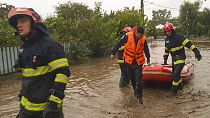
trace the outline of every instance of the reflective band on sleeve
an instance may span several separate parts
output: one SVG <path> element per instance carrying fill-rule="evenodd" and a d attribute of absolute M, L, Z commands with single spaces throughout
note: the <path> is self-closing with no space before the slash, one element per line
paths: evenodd
<path fill-rule="evenodd" d="M 181 46 L 173 48 L 172 47 L 170 51 L 173 52 L 174 52 L 183 48 L 184 48 L 181 44 Z"/>
<path fill-rule="evenodd" d="M 116 62 L 120 63 L 124 63 L 124 60 L 119 60 Z"/>
<path fill-rule="evenodd" d="M 165 56 L 169 55 L 170 54 L 165 52 L 164 55 Z"/>
<path fill-rule="evenodd" d="M 33 103 L 29 101 L 28 100 L 28 99 L 23 96 L 22 96 L 21 100 L 21 104 L 26 110 L 33 111 L 40 111 L 44 110 L 47 104 L 47 102 L 43 103 Z"/>
<path fill-rule="evenodd" d="M 62 74 L 56 74 L 55 82 L 59 82 L 62 83 L 67 84 L 69 79 L 66 75 Z"/>
<path fill-rule="evenodd" d="M 34 68 L 21 68 L 22 72 L 22 75 L 25 77 L 31 77 L 36 76 L 43 75 L 47 73 L 52 71 L 61 67 L 69 66 L 67 58 L 60 58 L 62 59 L 58 59 L 49 63 L 50 64 L 46 66 L 42 66 Z"/>
<path fill-rule="evenodd" d="M 190 50 L 192 50 L 197 47 L 194 45 L 193 44 L 190 48 Z"/>
<path fill-rule="evenodd" d="M 62 104 L 62 100 L 59 98 L 53 95 L 51 95 L 49 99 L 49 100 L 57 103 Z"/>
<path fill-rule="evenodd" d="M 173 81 L 172 84 L 172 85 L 177 86 L 182 82 L 182 79 L 181 79 L 177 82 Z"/>
<path fill-rule="evenodd" d="M 179 64 L 185 63 L 185 60 L 178 60 L 174 62 L 174 65 Z"/>
<path fill-rule="evenodd" d="M 55 70 L 61 67 L 64 67 L 69 66 L 67 58 L 60 58 L 62 59 L 58 59 L 53 61 L 49 63 L 49 65 L 51 68 L 51 70 Z"/>
<path fill-rule="evenodd" d="M 22 75 L 25 77 L 29 77 L 43 75 L 49 72 L 50 72 L 50 67 L 48 66 L 43 66 L 39 67 L 34 68 L 36 69 L 32 68 L 21 68 L 22 72 Z"/>
<path fill-rule="evenodd" d="M 190 41 L 187 39 L 185 39 L 182 43 L 183 47 L 184 46 Z"/>
<path fill-rule="evenodd" d="M 123 50 L 125 47 L 126 46 L 122 46 L 117 50 Z"/>

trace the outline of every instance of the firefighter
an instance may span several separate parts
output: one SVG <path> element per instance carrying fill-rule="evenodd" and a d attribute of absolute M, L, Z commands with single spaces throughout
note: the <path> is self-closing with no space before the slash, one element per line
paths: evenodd
<path fill-rule="evenodd" d="M 141 104 L 143 103 L 142 96 L 143 89 L 142 76 L 143 76 L 142 71 L 142 67 L 145 62 L 145 57 L 146 55 L 147 61 L 147 63 L 150 63 L 150 54 L 147 42 L 146 37 L 144 34 L 144 30 L 142 26 L 137 26 L 139 27 L 134 27 L 132 31 L 127 33 L 127 34 L 124 38 L 125 42 L 126 42 L 123 56 L 126 64 L 128 77 L 130 78 L 131 82 L 134 92 L 135 97 L 136 97 Z M 144 55 L 145 53 L 145 56 Z"/>
<path fill-rule="evenodd" d="M 128 26 L 127 26 L 123 29 L 124 30 L 119 33 L 123 35 L 119 38 L 118 42 L 114 47 L 112 51 L 111 57 L 112 59 L 117 51 L 118 53 L 118 63 L 120 67 L 121 71 L 121 75 L 119 85 L 119 87 L 126 87 L 129 83 L 129 78 L 127 77 L 127 73 L 126 68 L 123 57 L 124 50 L 125 40 L 122 39 L 126 36 L 126 33 L 132 31 L 132 28 Z"/>
<path fill-rule="evenodd" d="M 19 57 L 16 66 L 21 67 L 22 77 L 22 88 L 19 95 L 20 99 L 20 110 L 16 118 L 63 118 L 62 106 L 64 97 L 65 97 L 64 92 L 67 83 L 70 75 L 68 60 L 65 54 L 63 47 L 58 43 L 52 40 L 50 37 L 46 27 L 44 25 L 41 18 L 38 13 L 31 8 L 11 8 L 8 14 L 8 21 L 11 26 L 16 30 L 22 42 L 23 42 L 19 53 Z"/>
<path fill-rule="evenodd" d="M 182 78 L 181 80 L 180 74 L 185 64 L 186 54 L 185 56 L 185 51 L 184 47 L 186 47 L 194 52 L 195 56 L 199 62 L 202 58 L 200 52 L 195 45 L 194 45 L 187 39 L 183 36 L 176 33 L 175 31 L 172 23 L 166 23 L 164 26 L 164 33 L 165 33 L 167 37 L 165 39 L 165 52 L 163 58 L 164 56 L 164 64 L 167 64 L 167 60 L 169 55 L 169 52 L 172 58 L 172 62 L 173 76 L 173 80 L 171 88 L 171 91 L 175 94 L 177 94 L 178 90 L 181 90 L 183 87 Z"/>

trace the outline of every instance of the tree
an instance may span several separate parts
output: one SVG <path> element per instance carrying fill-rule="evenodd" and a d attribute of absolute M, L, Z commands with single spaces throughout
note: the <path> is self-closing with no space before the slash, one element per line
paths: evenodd
<path fill-rule="evenodd" d="M 203 35 L 204 29 L 204 25 L 203 25 L 199 22 L 197 22 L 196 27 L 196 34 L 197 36 L 201 36 L 202 33 Z"/>
<path fill-rule="evenodd" d="M 13 28 L 9 25 L 7 17 L 8 12 L 12 6 L 7 4 L 4 4 L 0 3 L 0 46 L 11 46 L 20 44 L 20 41 L 17 40 L 17 37 L 13 36 L 12 33 L 13 35 L 15 31 L 13 30 L 15 29 L 11 29 Z"/>
<path fill-rule="evenodd" d="M 154 36 L 156 39 L 157 34 L 157 30 L 153 21 L 152 20 L 148 21 L 147 25 L 145 31 L 146 29 L 147 35 L 152 36 Z"/>
<path fill-rule="evenodd" d="M 180 14 L 180 18 L 179 16 L 180 23 L 183 23 L 179 25 L 181 25 L 182 32 L 188 35 L 191 34 L 196 34 L 196 28 L 198 20 L 198 16 L 200 7 L 200 3 L 201 2 L 197 1 L 193 3 L 191 3 L 187 1 L 185 1 L 184 4 L 181 5 Z"/>
<path fill-rule="evenodd" d="M 209 20 L 206 19 L 210 19 L 210 9 L 208 8 L 204 8 L 204 9 L 199 15 L 201 24 L 205 27 L 204 28 L 203 34 L 208 34 L 208 32 L 210 29 L 210 24 Z"/>
<path fill-rule="evenodd" d="M 46 18 L 45 23 L 48 27 L 49 30 L 54 38 L 60 42 L 68 42 L 71 44 L 69 48 L 70 48 L 69 51 L 71 60 L 77 63 L 79 63 L 85 59 L 88 54 L 88 48 L 87 46 L 89 38 L 89 34 L 91 34 L 92 28 L 92 24 L 90 21 L 90 19 L 93 13 L 93 10 L 89 9 L 88 6 L 84 5 L 80 3 L 75 3 L 67 2 L 56 7 L 56 14 L 55 16 L 51 16 Z"/>
<path fill-rule="evenodd" d="M 164 25 L 167 21 L 168 23 L 171 18 L 172 18 L 171 11 L 166 9 L 161 10 L 161 9 L 157 11 L 153 10 L 152 13 L 152 17 L 153 15 L 152 21 L 153 21 L 155 26 L 159 25 L 160 24 Z"/>

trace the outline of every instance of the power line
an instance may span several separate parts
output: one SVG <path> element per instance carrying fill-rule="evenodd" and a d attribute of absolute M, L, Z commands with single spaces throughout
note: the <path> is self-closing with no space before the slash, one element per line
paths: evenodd
<path fill-rule="evenodd" d="M 143 1 L 152 5 L 156 5 L 157 6 L 166 8 L 171 9 L 178 10 L 180 9 L 169 7 L 157 4 L 152 2 L 147 1 Z"/>

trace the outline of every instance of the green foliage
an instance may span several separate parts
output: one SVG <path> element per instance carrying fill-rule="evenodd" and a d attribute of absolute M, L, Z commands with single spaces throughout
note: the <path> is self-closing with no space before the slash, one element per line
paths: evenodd
<path fill-rule="evenodd" d="M 204 8 L 204 10 L 200 13 L 199 17 L 200 15 L 200 21 L 203 26 L 204 24 L 204 29 L 203 34 L 208 34 L 208 32 L 210 29 L 210 21 L 209 23 L 210 15 L 210 9 L 208 8 Z"/>
<path fill-rule="evenodd" d="M 199 11 L 198 11 L 200 7 L 200 4 L 197 0 L 195 3 L 191 3 L 187 1 L 185 1 L 184 4 L 181 5 L 180 14 L 180 23 L 184 23 L 182 24 L 181 25 L 182 32 L 185 32 L 187 35 L 192 34 L 196 34 L 196 32 L 195 28 L 197 24 L 196 23 L 198 19 L 198 15 Z"/>
<path fill-rule="evenodd" d="M 154 22 L 152 21 L 148 21 L 147 25 L 145 29 L 147 33 L 147 35 L 152 36 L 154 36 L 156 38 L 158 31 L 155 26 L 156 26 Z"/>
<path fill-rule="evenodd" d="M 197 36 L 201 36 L 202 33 L 203 35 L 204 29 L 204 25 L 203 25 L 199 22 L 197 22 L 196 27 L 196 32 Z"/>
<path fill-rule="evenodd" d="M 159 25 L 160 24 L 164 25 L 166 22 L 170 22 L 169 21 L 172 17 L 170 9 L 169 11 L 166 9 L 162 9 L 164 10 L 159 10 L 157 11 L 153 10 L 152 13 L 152 17 L 153 15 L 152 21 L 153 21 L 155 26 Z"/>
<path fill-rule="evenodd" d="M 185 1 L 181 6 L 179 20 L 180 24 L 179 25 L 182 33 L 188 35 L 198 35 L 196 36 L 207 35 L 208 33 L 209 28 L 210 30 L 210 23 L 208 19 L 210 19 L 210 10 L 208 8 L 204 8 L 203 11 L 200 11 L 201 5 L 202 5 L 200 1 L 196 1 L 193 3 L 192 3 Z"/>
<path fill-rule="evenodd" d="M 132 9 L 126 8 L 120 11 L 112 12 L 108 15 L 106 12 L 102 12 L 101 6 L 101 2 L 95 2 L 95 8 L 91 9 L 87 6 L 80 3 L 67 2 L 56 7 L 56 15 L 48 17 L 45 21 L 45 23 L 48 27 L 50 32 L 52 33 L 52 37 L 57 40 L 63 42 L 69 42 L 74 46 L 70 46 L 70 56 L 74 61 L 79 63 L 79 61 L 85 59 L 83 58 L 88 56 L 93 57 L 99 57 L 111 52 L 113 45 L 116 41 L 115 40 L 126 24 L 133 26 L 140 24 L 144 26 L 147 22 L 147 18 L 145 18 L 145 22 L 142 22 L 143 15 L 137 10 L 133 7 Z"/>
<path fill-rule="evenodd" d="M 14 32 L 14 31 L 10 25 L 8 24 L 7 15 L 7 14 L 9 10 L 12 6 L 10 5 L 0 3 L 0 46 L 10 46 L 17 45 L 21 42 L 20 41 L 16 39 L 18 38 L 12 35 Z"/>
<path fill-rule="evenodd" d="M 147 27 L 149 32 L 148 34 L 156 37 L 158 35 L 163 36 L 161 35 L 166 35 L 164 34 L 162 29 L 156 29 L 155 25 L 156 26 L 157 26 L 161 24 L 163 25 L 167 22 L 169 22 L 173 24 L 174 26 L 178 26 L 178 19 L 176 18 L 172 18 L 171 11 L 166 9 L 161 10 L 160 8 L 159 10 L 155 11 L 154 9 L 152 12 L 152 20 L 147 23 Z"/>

